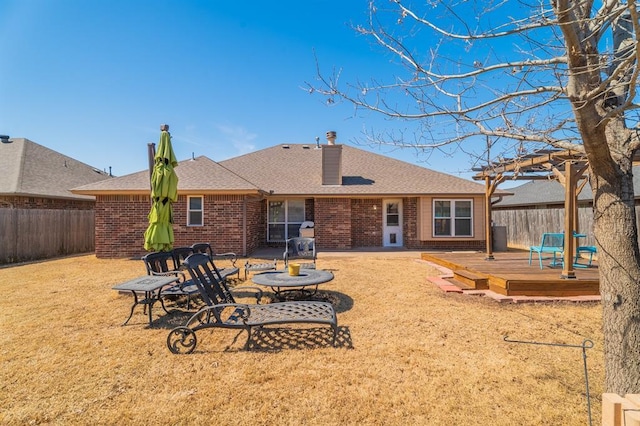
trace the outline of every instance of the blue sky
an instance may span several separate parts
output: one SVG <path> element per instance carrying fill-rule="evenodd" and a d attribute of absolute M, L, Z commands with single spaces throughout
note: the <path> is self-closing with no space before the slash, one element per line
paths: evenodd
<path fill-rule="evenodd" d="M 158 143 L 160 123 L 169 123 L 178 160 L 203 155 L 218 161 L 281 143 L 315 143 L 316 135 L 324 143 L 326 130 L 336 130 L 339 143 L 350 144 L 368 128 L 382 133 L 400 125 L 371 114 L 354 116 L 353 106 L 343 104 L 327 106 L 324 98 L 303 90 L 316 76 L 316 57 L 324 73 L 340 68 L 346 81 L 366 80 L 373 75 L 392 76 L 403 70 L 368 39 L 357 35 L 351 26 L 367 23 L 367 0 L 337 1 L 268 1 L 58 0 L 1 0 L 0 5 L 0 134 L 27 138 L 76 159 L 119 176 L 147 168 L 147 142 Z M 379 153 L 465 178 L 471 177 L 469 160 L 462 154 L 455 157 L 438 154 L 422 159 L 413 150 L 361 147 Z"/>

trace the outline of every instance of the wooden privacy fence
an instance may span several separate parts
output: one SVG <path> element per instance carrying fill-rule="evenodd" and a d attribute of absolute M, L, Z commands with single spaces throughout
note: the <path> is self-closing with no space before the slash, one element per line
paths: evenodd
<path fill-rule="evenodd" d="M 541 237 L 543 233 L 564 233 L 564 208 L 547 208 L 542 209 L 496 210 L 492 211 L 492 218 L 495 225 L 505 226 L 507 235 L 507 244 L 509 247 L 529 250 L 530 246 L 540 244 Z M 595 245 L 592 230 L 593 217 L 591 207 L 579 208 L 578 215 L 579 232 L 588 236 L 585 238 L 581 238 L 579 242 L 581 246 L 588 246 Z"/>
<path fill-rule="evenodd" d="M 43 259 L 63 255 L 91 252 L 95 250 L 95 240 L 94 236 L 95 224 L 94 210 L 0 209 L 0 264 L 4 264 L 32 260 Z"/>
<path fill-rule="evenodd" d="M 493 210 L 491 215 L 495 226 L 506 226 L 507 242 L 508 247 L 528 250 L 530 246 L 540 244 L 542 234 L 546 232 L 564 232 L 564 208 L 555 208 Z M 578 232 L 587 236 L 579 239 L 579 246 L 595 246 L 595 241 L 593 235 L 593 212 L 591 206 L 578 208 Z M 640 206 L 635 206 L 636 220 L 640 224 Z"/>

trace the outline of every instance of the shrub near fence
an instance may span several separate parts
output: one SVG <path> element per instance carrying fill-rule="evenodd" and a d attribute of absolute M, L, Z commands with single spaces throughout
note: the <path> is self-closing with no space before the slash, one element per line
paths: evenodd
<path fill-rule="evenodd" d="M 94 236 L 95 224 L 95 215 L 93 210 L 27 209 L 0 209 L 0 264 L 11 263 L 48 258 L 63 255 L 91 252 L 95 250 L 95 240 Z"/>

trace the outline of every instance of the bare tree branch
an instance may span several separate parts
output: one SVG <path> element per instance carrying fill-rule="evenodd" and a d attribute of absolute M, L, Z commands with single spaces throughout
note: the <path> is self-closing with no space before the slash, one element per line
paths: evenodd
<path fill-rule="evenodd" d="M 593 194 L 594 234 L 598 247 L 605 341 L 606 390 L 621 394 L 637 392 L 640 385 L 640 293 L 640 258 L 632 166 L 640 146 L 640 114 L 636 100 L 639 80 L 640 38 L 639 14 L 635 0 L 555 0 L 528 4 L 513 0 L 433 0 L 417 3 L 401 0 L 391 0 L 391 9 L 380 9 L 376 1 L 370 1 L 368 26 L 359 26 L 355 29 L 400 64 L 398 75 L 372 75 L 368 81 L 343 84 L 339 70 L 326 78 L 318 65 L 316 84 L 306 84 L 309 91 L 326 97 L 328 103 L 343 101 L 353 105 L 356 113 L 364 111 L 389 118 L 394 127 L 390 130 L 365 129 L 363 143 L 399 148 L 413 148 L 418 155 L 428 156 L 435 151 L 451 155 L 462 151 L 474 165 L 481 165 L 488 170 L 510 157 L 516 164 L 530 152 L 551 147 L 583 153 L 589 163 L 589 178 Z"/>

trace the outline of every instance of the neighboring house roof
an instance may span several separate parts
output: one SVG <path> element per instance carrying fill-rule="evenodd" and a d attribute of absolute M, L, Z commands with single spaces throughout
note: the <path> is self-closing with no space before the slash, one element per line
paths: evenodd
<path fill-rule="evenodd" d="M 178 192 L 182 194 L 227 193 L 258 193 L 259 189 L 242 177 L 228 170 L 204 155 L 196 158 L 179 162 L 175 169 L 178 180 Z M 95 195 L 102 194 L 150 194 L 150 174 L 149 169 L 139 172 L 111 179 L 107 181 L 97 182 L 72 189 L 74 193 Z"/>
<path fill-rule="evenodd" d="M 84 200 L 93 200 L 94 197 L 72 193 L 70 189 L 88 183 L 106 180 L 110 177 L 108 173 L 104 172 L 24 138 L 12 138 L 6 143 L 0 143 L 0 168 L 3 174 L 0 184 L 0 195 L 7 196 L 20 196 Z"/>
<path fill-rule="evenodd" d="M 317 196 L 354 195 L 366 196 L 371 195 L 485 195 L 484 185 L 353 147 L 342 144 L 342 185 L 322 185 L 322 150 L 313 145 L 297 144 L 282 144 L 219 162 L 225 167 L 240 174 L 260 188 L 275 195 L 313 195 Z"/>
<path fill-rule="evenodd" d="M 539 180 L 531 181 L 519 186 L 508 189 L 514 194 L 493 205 L 496 208 L 518 206 L 545 205 L 549 205 L 564 204 L 565 196 L 565 190 L 563 185 L 555 179 Z M 640 165 L 633 167 L 633 177 L 635 196 L 636 198 L 640 197 Z M 591 201 L 593 196 L 589 182 L 587 183 L 578 196 L 578 201 Z"/>

